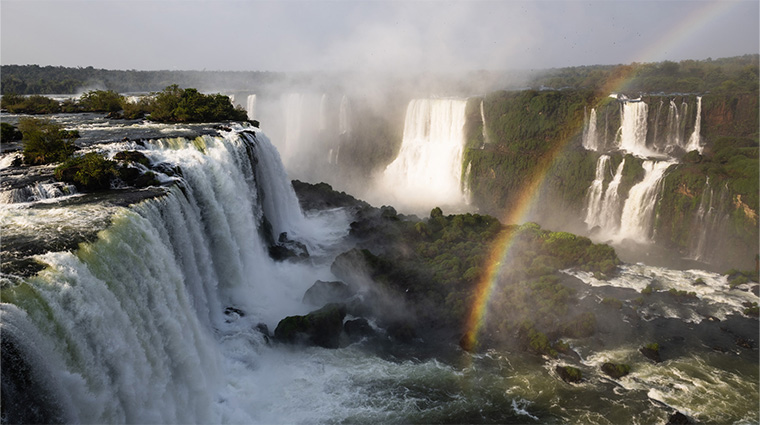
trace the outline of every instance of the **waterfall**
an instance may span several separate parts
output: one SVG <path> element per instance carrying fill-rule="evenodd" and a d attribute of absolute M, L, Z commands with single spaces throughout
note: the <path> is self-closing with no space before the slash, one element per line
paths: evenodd
<path fill-rule="evenodd" d="M 480 109 L 482 128 L 482 135 L 484 143 L 485 144 L 489 144 L 489 140 L 488 135 L 486 121 L 484 107 L 484 102 L 485 101 L 481 100 L 480 105 Z"/>
<path fill-rule="evenodd" d="M 19 188 L 0 191 L 0 204 L 4 204 L 30 202 L 56 198 L 76 194 L 77 190 L 75 186 L 64 182 L 38 182 L 33 184 Z"/>
<path fill-rule="evenodd" d="M 600 224 L 598 219 L 600 215 L 602 198 L 604 194 L 604 182 L 609 165 L 610 156 L 605 155 L 601 155 L 597 161 L 595 177 L 589 189 L 586 199 L 586 216 L 585 221 L 590 229 Z"/>
<path fill-rule="evenodd" d="M 644 157 L 651 156 L 652 152 L 646 147 L 647 125 L 647 115 L 648 107 L 645 102 L 638 101 L 634 102 L 630 101 L 625 101 L 622 107 L 621 130 L 619 148 L 635 155 Z"/>
<path fill-rule="evenodd" d="M 692 229 L 700 229 L 691 238 L 688 257 L 694 260 L 701 261 L 707 261 L 715 251 L 719 247 L 715 236 L 720 234 L 721 230 L 731 216 L 729 214 L 724 207 L 729 204 L 729 189 L 725 187 L 717 191 L 711 186 L 709 177 L 707 177 L 701 198 L 700 203 L 692 221 Z"/>
<path fill-rule="evenodd" d="M 325 131 L 328 126 L 327 122 L 328 100 L 327 94 L 322 93 L 319 104 L 319 112 L 318 131 Z"/>
<path fill-rule="evenodd" d="M 350 112 L 350 103 L 348 97 L 344 95 L 341 100 L 339 108 L 339 134 L 343 135 L 350 133 L 351 129 L 350 118 L 349 114 Z"/>
<path fill-rule="evenodd" d="M 302 95 L 298 93 L 291 93 L 283 97 L 283 115 L 285 119 L 284 127 L 285 131 L 285 136 L 282 144 L 280 150 L 283 162 L 287 164 L 289 160 L 295 153 L 300 146 L 302 137 L 303 117 Z"/>
<path fill-rule="evenodd" d="M 464 203 L 464 198 L 461 188 L 462 165 L 466 100 L 458 99 L 415 99 L 409 103 L 406 113 L 403 138 L 399 154 L 393 162 L 389 164 L 380 178 L 379 190 L 392 201 L 394 206 L 428 209 L 435 206 L 460 205 Z"/>
<path fill-rule="evenodd" d="M 697 108 L 695 126 L 692 134 L 689 139 L 689 143 L 684 147 L 687 152 L 695 150 L 702 152 L 701 140 L 700 136 L 701 128 L 701 103 L 702 97 L 698 95 L 697 100 Z"/>
<path fill-rule="evenodd" d="M 225 137 L 202 136 L 196 139 L 159 139 L 138 148 L 155 163 L 164 162 L 180 167 L 182 179 L 163 196 L 117 210 L 109 226 L 94 243 L 82 245 L 77 252 L 53 252 L 37 257 L 49 267 L 32 278 L 12 284 L 4 277 L 1 331 L 3 335 L 3 409 L 21 421 L 83 423 L 190 423 L 251 422 L 248 396 L 226 382 L 255 366 L 257 349 L 264 346 L 264 337 L 253 328 L 259 321 L 271 325 L 288 313 L 303 314 L 300 298 L 305 288 L 289 289 L 299 277 L 292 277 L 269 259 L 260 233 L 262 218 L 265 214 L 274 227 L 289 231 L 304 219 L 275 151 L 263 134 L 229 132 Z M 223 311 L 230 305 L 246 313 L 234 322 Z M 13 372 L 10 365 L 26 365 L 25 372 Z M 35 397 L 40 399 L 33 405 L 26 404 Z"/>
<path fill-rule="evenodd" d="M 671 146 L 681 146 L 680 129 L 680 120 L 679 111 L 677 106 L 674 100 L 670 100 L 669 105 L 669 109 L 667 125 L 668 134 L 667 139 L 667 144 Z"/>
<path fill-rule="evenodd" d="M 645 171 L 644 179 L 632 187 L 625 202 L 621 216 L 618 238 L 622 240 L 627 238 L 642 242 L 650 242 L 655 207 L 660 190 L 660 183 L 667 168 L 674 163 L 666 161 L 645 161 L 642 165 Z"/>
<path fill-rule="evenodd" d="M 256 101 L 257 99 L 256 94 L 252 94 L 247 97 L 247 105 L 246 109 L 248 117 L 248 119 L 252 120 L 256 118 Z"/>
<path fill-rule="evenodd" d="M 620 184 L 622 180 L 623 170 L 625 166 L 625 157 L 618 166 L 614 175 L 599 202 L 589 203 L 586 222 L 589 229 L 599 226 L 604 235 L 609 235 L 614 233 L 618 230 L 621 199 L 618 190 Z M 604 173 L 605 167 L 600 167 L 600 162 L 609 162 L 600 158 L 597 163 L 597 173 Z"/>
<path fill-rule="evenodd" d="M 597 118 L 596 109 L 592 108 L 586 122 L 586 126 L 584 128 L 584 132 L 582 142 L 584 149 L 591 150 L 595 151 L 599 150 L 598 142 L 597 127 Z"/>

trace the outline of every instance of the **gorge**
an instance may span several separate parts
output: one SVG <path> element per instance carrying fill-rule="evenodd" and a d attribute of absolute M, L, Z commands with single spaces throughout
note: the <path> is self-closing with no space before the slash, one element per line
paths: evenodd
<path fill-rule="evenodd" d="M 47 115 L 49 119 L 81 134 L 78 153 L 95 152 L 117 162 L 124 152 L 140 152 L 148 162 L 129 165 L 156 177 L 155 183 L 139 188 L 116 178 L 109 190 L 91 191 L 53 180 L 53 166 L 20 166 L 8 144 L 0 161 L 3 255 L 2 294 L 2 423 L 571 423 L 664 423 L 678 411 L 698 422 L 747 423 L 758 418 L 757 309 L 757 156 L 758 100 L 753 93 L 646 94 L 633 98 L 581 89 L 492 91 L 478 95 L 433 96 L 415 93 L 374 103 L 343 90 L 251 90 L 234 97 L 246 103 L 249 122 L 171 124 L 109 118 L 101 113 Z M 330 333 L 331 344 L 315 343 L 314 327 Z M 3 122 L 16 124 L 23 114 L 2 114 Z M 282 336 L 287 325 L 296 331 L 293 340 Z"/>

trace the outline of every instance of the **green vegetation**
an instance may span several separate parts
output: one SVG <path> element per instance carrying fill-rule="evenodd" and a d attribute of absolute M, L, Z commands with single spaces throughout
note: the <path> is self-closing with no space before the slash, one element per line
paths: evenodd
<path fill-rule="evenodd" d="M 121 110 L 124 102 L 124 97 L 111 90 L 106 91 L 98 90 L 85 92 L 79 99 L 79 104 L 83 111 L 94 112 L 117 112 Z"/>
<path fill-rule="evenodd" d="M 53 99 L 39 95 L 24 96 L 12 94 L 5 94 L 0 101 L 0 109 L 6 110 L 10 113 L 17 114 L 49 114 L 56 113 L 61 111 L 61 107 L 59 103 Z"/>
<path fill-rule="evenodd" d="M 679 290 L 672 288 L 668 290 L 669 294 L 681 300 L 697 299 L 697 295 L 696 292 Z"/>
<path fill-rule="evenodd" d="M 22 118 L 19 122 L 18 130 L 23 134 L 23 152 L 24 162 L 29 165 L 37 165 L 65 161 L 76 149 L 73 140 L 79 136 L 77 132 L 64 130 L 62 126 L 45 119 L 27 118 Z"/>
<path fill-rule="evenodd" d="M 708 91 L 716 93 L 758 92 L 758 68 L 759 54 L 719 59 L 709 59 L 701 61 L 687 60 L 679 62 L 666 61 L 658 63 L 636 63 L 628 65 L 600 66 L 587 66 L 558 69 L 547 71 L 533 81 L 534 86 L 540 85 L 557 88 L 568 87 L 585 88 L 603 92 L 610 89 L 611 83 L 623 81 L 620 91 L 634 93 L 703 93 Z"/>
<path fill-rule="evenodd" d="M 631 369 L 629 365 L 625 364 L 618 364 L 607 362 L 601 366 L 602 371 L 614 379 L 618 379 L 629 374 Z"/>
<path fill-rule="evenodd" d="M 232 105 L 228 96 L 219 94 L 205 95 L 192 88 L 183 89 L 175 84 L 168 87 L 150 97 L 144 97 L 136 102 L 130 102 L 124 97 L 113 91 L 94 90 L 84 93 L 77 101 L 67 100 L 61 103 L 49 98 L 39 95 L 24 96 L 9 94 L 3 96 L 1 107 L 11 113 L 46 114 L 61 112 L 108 112 L 110 116 L 131 119 L 138 119 L 148 114 L 151 120 L 169 123 L 210 122 L 230 120 L 242 121 L 247 120 L 247 112 Z"/>
<path fill-rule="evenodd" d="M 128 92 L 150 92 L 162 90 L 170 80 L 184 86 L 196 86 L 201 81 L 208 81 L 212 76 L 232 87 L 249 88 L 284 80 L 286 74 L 270 72 L 253 71 L 249 72 L 219 71 L 171 71 L 167 70 L 155 71 L 115 70 L 96 69 L 90 66 L 73 68 L 57 66 L 22 65 L 1 65 L 0 72 L 2 79 L 0 85 L 3 95 L 10 93 L 23 94 L 74 94 L 87 87 L 98 86 L 121 93 Z"/>
<path fill-rule="evenodd" d="M 78 188 L 82 188 L 88 190 L 98 190 L 110 188 L 111 181 L 117 177 L 117 170 L 115 162 L 106 159 L 98 153 L 91 152 L 81 156 L 76 156 L 69 159 L 55 169 L 55 176 L 57 180 L 74 183 Z"/>
<path fill-rule="evenodd" d="M 744 314 L 751 317 L 759 317 L 760 315 L 760 307 L 757 302 L 753 302 L 749 303 L 745 303 L 745 309 L 743 310 L 743 314 Z"/>
<path fill-rule="evenodd" d="M 228 96 L 218 94 L 214 95 L 205 95 L 192 88 L 184 89 L 175 84 L 167 87 L 163 91 L 156 94 L 151 106 L 149 119 L 160 122 L 182 123 L 193 122 L 210 122 L 226 120 L 234 120 L 243 121 L 247 119 L 247 112 L 241 109 L 237 109 L 232 105 Z"/>
<path fill-rule="evenodd" d="M 557 271 L 568 268 L 577 268 L 613 276 L 620 262 L 613 249 L 605 245 L 593 244 L 589 239 L 568 233 L 543 230 L 535 223 L 504 227 L 493 217 L 475 214 L 444 215 L 440 208 L 433 209 L 425 221 L 409 220 L 396 215 L 392 209 L 384 207 L 376 213 L 381 225 L 352 224 L 352 235 L 372 237 L 389 248 L 372 245 L 377 253 L 366 250 L 355 250 L 343 255 L 351 263 L 362 260 L 366 263 L 371 278 L 391 293 L 399 294 L 409 301 L 416 316 L 422 320 L 457 327 L 463 327 L 471 311 L 477 288 L 485 284 L 492 285 L 490 320 L 482 331 L 490 344 L 513 343 L 513 338 L 531 352 L 552 356 L 570 349 L 564 344 L 550 342 L 563 336 L 580 338 L 592 335 L 596 328 L 596 317 L 592 311 L 579 311 L 576 291 L 563 283 L 563 275 Z M 509 249 L 500 261 L 502 266 L 497 275 L 487 274 L 494 251 L 502 252 L 505 243 L 509 244 Z"/>
<path fill-rule="evenodd" d="M 560 377 L 565 381 L 569 383 L 577 383 L 582 381 L 583 375 L 580 369 L 570 366 L 556 366 L 555 370 Z"/>
<path fill-rule="evenodd" d="M 582 207 L 584 194 L 594 177 L 595 158 L 586 158 L 582 151 L 575 150 L 579 145 L 579 133 L 587 106 L 593 104 L 595 97 L 592 91 L 573 90 L 557 91 L 540 91 L 526 90 L 513 92 L 501 91 L 488 94 L 483 100 L 488 143 L 484 149 L 477 149 L 482 140 L 482 127 L 466 129 L 467 144 L 476 148 L 466 150 L 464 160 L 465 167 L 471 164 L 470 185 L 474 203 L 487 212 L 500 213 L 509 206 L 516 204 L 526 189 L 534 181 L 547 175 L 545 191 L 548 197 L 562 196 L 554 201 Z M 558 150 L 562 150 L 562 155 L 557 155 Z"/>
<path fill-rule="evenodd" d="M 8 123 L 2 122 L 4 123 L 0 123 L 0 127 L 2 132 L 0 134 L 0 140 L 4 143 L 14 142 L 17 141 L 21 141 L 24 135 L 14 126 Z"/>

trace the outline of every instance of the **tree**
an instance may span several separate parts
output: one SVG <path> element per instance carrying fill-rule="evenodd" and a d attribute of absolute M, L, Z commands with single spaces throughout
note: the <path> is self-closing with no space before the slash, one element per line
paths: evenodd
<path fill-rule="evenodd" d="M 81 96 L 79 102 L 85 112 L 116 112 L 122 110 L 122 96 L 111 90 L 106 91 L 100 90 L 93 90 L 85 93 Z"/>
<path fill-rule="evenodd" d="M 18 127 L 23 136 L 23 149 L 24 162 L 29 165 L 37 165 L 65 161 L 76 149 L 73 140 L 79 136 L 77 131 L 65 131 L 62 126 L 46 119 L 26 118 L 22 118 L 19 122 Z"/>

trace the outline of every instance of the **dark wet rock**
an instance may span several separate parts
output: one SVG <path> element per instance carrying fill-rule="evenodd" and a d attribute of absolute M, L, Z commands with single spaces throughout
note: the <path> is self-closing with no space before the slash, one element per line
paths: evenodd
<path fill-rule="evenodd" d="M 687 416 L 679 412 L 676 412 L 670 416 L 666 425 L 688 425 L 696 423 Z"/>
<path fill-rule="evenodd" d="M 253 329 L 257 331 L 263 335 L 266 342 L 268 343 L 270 342 L 270 338 L 271 336 L 267 325 L 263 323 L 258 323 Z"/>
<path fill-rule="evenodd" d="M 571 366 L 556 366 L 555 371 L 560 377 L 564 381 L 570 383 L 577 383 L 581 382 L 583 378 L 582 373 L 579 369 Z"/>
<path fill-rule="evenodd" d="M 248 121 L 252 126 L 256 128 L 260 128 L 260 122 L 257 120 L 248 120 Z"/>
<path fill-rule="evenodd" d="M 399 321 L 390 324 L 386 329 L 387 334 L 393 339 L 403 343 L 409 343 L 413 341 L 417 337 L 417 333 L 414 326 L 408 322 Z"/>
<path fill-rule="evenodd" d="M 344 331 L 351 341 L 354 342 L 366 337 L 371 337 L 376 335 L 376 333 L 367 320 L 363 318 L 360 318 L 352 320 L 346 321 L 344 325 Z"/>
<path fill-rule="evenodd" d="M 292 185 L 298 197 L 302 209 L 307 210 L 318 210 L 338 208 L 341 207 L 346 208 L 350 207 L 361 208 L 370 208 L 369 204 L 343 192 L 334 191 L 332 187 L 326 183 L 313 184 L 302 182 L 298 180 L 293 180 Z"/>
<path fill-rule="evenodd" d="M 754 343 L 752 340 L 740 337 L 736 337 L 736 345 L 742 348 L 752 350 L 754 347 Z"/>
<path fill-rule="evenodd" d="M 275 338 L 279 341 L 290 343 L 300 343 L 319 346 L 326 348 L 338 348 L 340 345 L 340 336 L 343 329 L 343 320 L 346 314 L 346 309 L 344 304 L 328 304 L 322 308 L 312 312 L 304 316 L 289 316 L 279 322 L 274 333 Z"/>
<path fill-rule="evenodd" d="M 750 290 L 750 292 L 759 297 L 760 297 L 760 285 L 753 285 Z"/>
<path fill-rule="evenodd" d="M 639 352 L 640 351 L 643 355 L 656 363 L 661 362 L 660 349 L 659 344 L 653 343 L 640 348 Z"/>
<path fill-rule="evenodd" d="M 618 364 L 607 362 L 601 366 L 601 370 L 608 375 L 614 379 L 618 379 L 629 374 L 630 372 L 630 366 L 626 364 Z"/>
<path fill-rule="evenodd" d="M 345 283 L 340 281 L 324 281 L 318 280 L 305 292 L 302 302 L 306 304 L 318 306 L 337 302 L 346 302 L 354 293 L 351 287 Z"/>
<path fill-rule="evenodd" d="M 282 261 L 290 259 L 305 259 L 309 257 L 309 253 L 307 247 L 301 242 L 289 239 L 286 232 L 282 232 L 279 236 L 277 243 L 269 247 L 269 253 L 271 258 L 277 261 Z"/>

